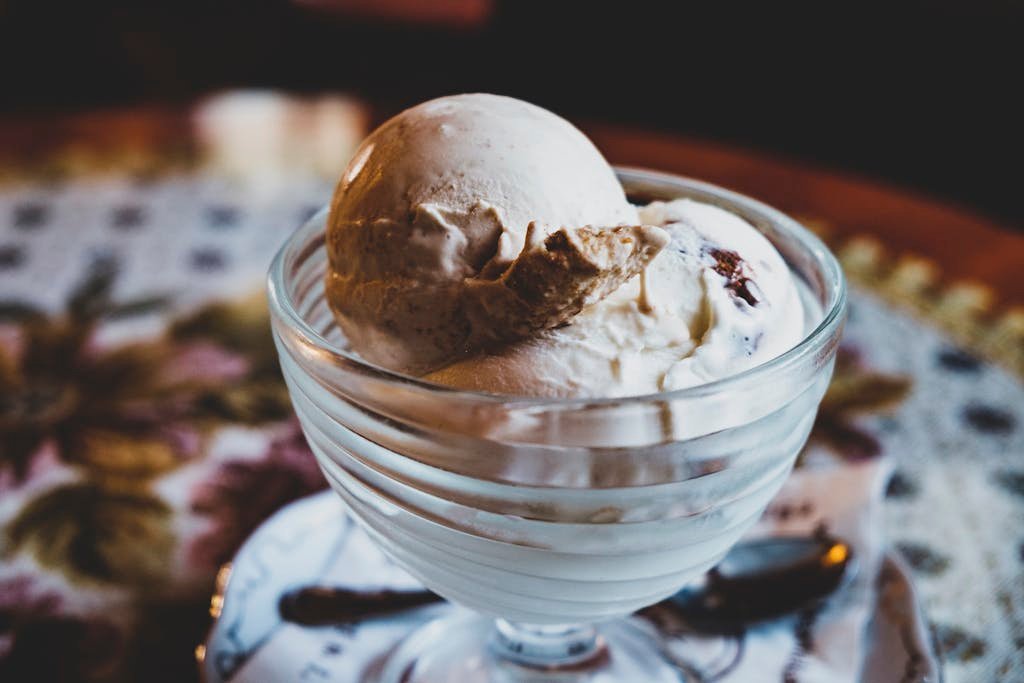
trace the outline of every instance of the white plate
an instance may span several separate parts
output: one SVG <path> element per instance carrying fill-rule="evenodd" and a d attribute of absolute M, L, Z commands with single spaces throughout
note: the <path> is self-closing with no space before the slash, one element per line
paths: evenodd
<path fill-rule="evenodd" d="M 213 608 L 220 611 L 207 640 L 200 668 L 207 683 L 228 683 L 265 644 L 289 640 L 275 637 L 284 629 L 301 629 L 281 621 L 277 606 L 280 595 L 292 588 L 324 581 L 333 567 L 336 572 L 340 559 L 346 568 L 346 584 L 351 577 L 349 568 L 356 573 L 356 583 L 391 585 L 409 583 L 409 579 L 371 547 L 359 547 L 365 536 L 352 533 L 354 524 L 344 513 L 343 503 L 333 492 L 326 491 L 292 503 L 270 518 L 247 541 L 218 578 L 218 594 L 213 597 Z M 863 679 L 872 683 L 941 681 L 941 667 L 934 653 L 906 566 L 891 553 L 884 561 L 878 579 L 878 602 L 869 626 L 867 655 Z M 435 607 L 412 611 L 399 617 L 376 621 L 371 628 L 360 628 L 356 639 L 350 631 L 345 634 L 345 647 L 333 652 L 332 668 L 337 671 L 340 660 L 345 670 L 366 671 L 396 640 L 447 607 Z M 296 657 L 295 669 L 320 666 L 315 661 L 325 653 L 302 650 L 301 639 L 290 639 L 290 646 L 273 653 L 274 657 Z M 349 565 L 342 555 L 360 559 Z M 323 639 L 309 639 L 320 648 Z"/>

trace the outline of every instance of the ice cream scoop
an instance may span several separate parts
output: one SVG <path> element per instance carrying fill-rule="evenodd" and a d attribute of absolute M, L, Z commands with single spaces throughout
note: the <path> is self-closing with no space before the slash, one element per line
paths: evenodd
<path fill-rule="evenodd" d="M 655 393 L 701 384 L 736 373 L 777 356 L 800 341 L 807 330 L 801 300 L 790 270 L 770 242 L 753 226 L 727 210 L 691 200 L 654 203 L 638 209 L 628 203 L 611 167 L 582 133 L 556 115 L 518 100 L 490 95 L 464 95 L 433 100 L 403 112 L 374 132 L 361 147 L 336 189 L 328 219 L 327 238 L 330 265 L 325 292 L 351 348 L 372 362 L 454 387 L 491 393 L 552 397 L 614 397 Z"/>
<path fill-rule="evenodd" d="M 327 241 L 330 264 L 326 293 L 339 323 L 353 348 L 367 359 L 391 369 L 416 374 L 441 366 L 505 333 L 482 328 L 490 318 L 479 319 L 466 311 L 466 291 L 473 282 L 498 280 L 524 249 L 530 223 L 538 242 L 559 231 L 637 225 L 637 210 L 629 204 L 611 169 L 592 143 L 567 121 L 539 107 L 507 97 L 475 94 L 439 98 L 404 111 L 373 132 L 357 151 L 335 190 L 328 219 Z M 622 256 L 635 261 L 633 270 L 651 257 L 664 238 L 649 230 L 632 233 L 638 249 Z M 566 308 L 567 312 L 588 302 L 585 296 Z M 473 294 L 477 305 L 488 288 Z"/>

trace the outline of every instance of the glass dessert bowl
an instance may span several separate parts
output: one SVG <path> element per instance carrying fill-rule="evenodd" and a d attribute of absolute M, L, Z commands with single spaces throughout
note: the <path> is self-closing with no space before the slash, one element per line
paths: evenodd
<path fill-rule="evenodd" d="M 641 621 L 624 617 L 670 595 L 715 565 L 758 518 L 784 481 L 807 438 L 832 371 L 846 306 L 845 283 L 836 259 L 816 237 L 787 216 L 756 201 L 704 183 L 662 173 L 619 168 L 618 175 L 628 195 L 648 201 L 690 198 L 722 207 L 747 220 L 772 242 L 802 286 L 807 311 L 807 334 L 798 345 L 774 359 L 734 375 L 699 386 L 647 396 L 603 399 L 543 399 L 464 392 L 377 368 L 348 351 L 323 293 L 326 262 L 323 211 L 291 236 L 271 266 L 269 292 L 275 340 L 292 399 L 307 438 L 329 482 L 371 536 L 392 558 L 434 592 L 470 610 L 438 621 L 413 634 L 388 657 L 379 675 L 383 681 L 679 680 L 679 674 L 662 655 L 658 637 Z"/>

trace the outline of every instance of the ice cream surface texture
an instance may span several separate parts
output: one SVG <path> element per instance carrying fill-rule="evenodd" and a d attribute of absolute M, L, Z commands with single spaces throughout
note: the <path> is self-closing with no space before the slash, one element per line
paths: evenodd
<path fill-rule="evenodd" d="M 486 329 L 486 320 L 475 321 L 466 309 L 468 285 L 495 281 L 522 251 L 532 222 L 535 247 L 551 231 L 592 226 L 598 228 L 637 224 L 637 211 L 627 201 L 614 173 L 591 142 L 568 122 L 536 106 L 510 98 L 488 95 L 463 95 L 434 100 L 409 109 L 382 125 L 363 143 L 343 175 L 331 203 L 327 239 L 331 268 L 327 284 L 328 298 L 350 343 L 363 357 L 387 367 L 416 374 L 436 368 L 502 334 Z"/>
<path fill-rule="evenodd" d="M 629 203 L 610 166 L 580 130 L 550 112 L 512 98 L 480 94 L 446 97 L 413 107 L 380 126 L 361 146 L 337 186 L 327 221 L 327 245 L 330 264 L 326 287 L 328 301 L 353 351 L 375 364 L 459 388 L 496 393 L 546 397 L 639 395 L 697 385 L 736 373 L 771 358 L 794 346 L 805 334 L 804 311 L 790 271 L 776 250 L 753 226 L 728 211 L 691 200 L 656 203 L 638 209 Z"/>

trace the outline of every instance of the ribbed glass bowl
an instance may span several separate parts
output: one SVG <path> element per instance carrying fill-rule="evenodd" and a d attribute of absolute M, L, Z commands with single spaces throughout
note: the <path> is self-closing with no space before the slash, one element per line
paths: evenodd
<path fill-rule="evenodd" d="M 326 477 L 370 535 L 394 560 L 438 594 L 478 613 L 503 620 L 486 648 L 492 667 L 507 661 L 524 668 L 579 666 L 618 639 L 607 626 L 604 641 L 589 624 L 623 616 L 668 596 L 718 562 L 760 515 L 785 480 L 809 433 L 832 370 L 845 312 L 845 284 L 836 259 L 815 236 L 786 216 L 758 202 L 704 183 L 655 172 L 618 169 L 628 195 L 646 201 L 687 197 L 721 206 L 745 218 L 774 243 L 820 313 L 801 343 L 781 356 L 731 377 L 693 388 L 646 396 L 601 400 L 531 399 L 457 391 L 386 371 L 363 361 L 347 350 L 324 297 L 326 212 L 317 214 L 287 241 L 271 267 L 269 288 L 274 334 L 284 374 L 302 427 Z M 418 680 L 466 676 L 453 669 L 431 669 L 422 644 L 388 671 Z M 458 649 L 459 637 L 449 635 L 446 647 Z"/>

